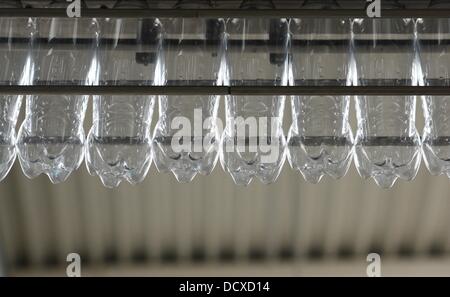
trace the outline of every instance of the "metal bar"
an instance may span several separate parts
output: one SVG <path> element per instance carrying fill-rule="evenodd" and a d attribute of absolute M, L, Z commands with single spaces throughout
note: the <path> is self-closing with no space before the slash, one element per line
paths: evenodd
<path fill-rule="evenodd" d="M 104 9 L 82 8 L 81 13 L 81 17 L 98 18 L 104 18 L 108 17 L 115 18 L 150 18 L 154 17 L 161 18 L 174 18 L 178 17 L 189 18 L 207 18 L 205 17 L 220 18 L 265 17 L 279 17 L 294 18 L 299 17 L 303 18 L 334 17 L 367 17 L 365 9 L 337 9 L 333 10 L 305 9 L 265 9 L 257 10 L 227 9 Z M 417 18 L 421 17 L 434 18 L 443 18 L 450 17 L 450 9 L 386 9 L 382 11 L 381 17 L 386 18 L 394 17 L 407 18 Z M 32 8 L 2 8 L 0 11 L 0 17 L 67 17 L 66 9 Z"/>
<path fill-rule="evenodd" d="M 326 136 L 294 136 L 289 139 L 285 136 L 289 146 L 321 146 L 325 145 L 330 146 L 354 146 L 346 137 Z M 412 137 L 386 136 L 371 136 L 360 140 L 357 145 L 371 146 L 416 146 L 416 139 Z M 139 137 L 117 136 L 104 136 L 100 137 L 95 137 L 94 141 L 103 145 L 126 145 L 142 146 L 147 145 L 147 140 Z M 23 139 L 24 144 L 65 144 L 82 145 L 79 139 L 74 139 L 70 137 L 60 136 L 37 137 L 31 136 Z M 278 138 L 266 137 L 241 137 L 235 136 L 233 139 L 233 145 L 242 145 L 246 146 L 255 145 L 277 145 Z M 180 144 L 187 143 L 197 143 L 199 140 L 202 144 L 205 140 L 205 136 L 182 136 L 178 137 L 166 136 L 158 136 L 152 140 L 163 145 L 171 145 L 173 140 Z M 427 144 L 434 146 L 450 146 L 450 136 L 442 136 L 428 141 Z M 0 145 L 2 143 L 0 138 Z"/>
<path fill-rule="evenodd" d="M 47 85 L 45 86 L 0 86 L 0 94 L 19 95 L 91 95 L 207 95 L 211 94 L 216 95 L 224 95 L 229 94 L 229 87 L 211 86 L 202 87 L 194 86 L 137 86 L 135 85 L 123 86 L 64 86 L 58 85 L 52 86 Z"/>
<path fill-rule="evenodd" d="M 446 87 L 426 87 L 404 86 L 293 86 L 285 87 L 263 86 L 237 86 L 233 87 L 230 87 L 230 95 L 306 95 L 310 96 L 343 95 L 382 95 L 386 96 L 417 95 L 446 95 L 450 94 L 450 88 Z"/>
<path fill-rule="evenodd" d="M 343 95 L 392 96 L 411 96 L 415 95 L 420 96 L 424 95 L 445 96 L 450 95 L 450 87 L 440 86 L 428 86 L 424 87 L 410 86 L 229 86 L 134 86 L 130 85 L 122 86 L 76 86 L 60 85 L 30 86 L 4 85 L 0 87 L 0 94 L 15 95 L 124 95 L 178 95 L 182 96 L 195 95 L 236 95 L 249 96 L 253 95 L 258 96 L 269 95 L 301 95 L 310 96 Z"/>

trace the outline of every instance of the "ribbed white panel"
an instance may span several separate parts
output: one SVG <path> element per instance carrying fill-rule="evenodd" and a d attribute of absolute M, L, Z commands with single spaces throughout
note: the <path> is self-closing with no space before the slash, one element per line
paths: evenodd
<path fill-rule="evenodd" d="M 391 190 L 378 189 L 371 181 L 361 180 L 352 167 L 347 176 L 338 181 L 326 179 L 318 185 L 306 184 L 299 175 L 286 167 L 277 183 L 267 186 L 255 183 L 246 188 L 236 187 L 225 173 L 218 168 L 211 176 L 197 178 L 192 184 L 179 185 L 171 175 L 151 173 L 145 182 L 137 186 L 124 185 L 116 190 L 106 190 L 97 179 L 89 176 L 84 169 L 80 170 L 67 182 L 61 185 L 52 185 L 44 177 L 31 181 L 26 179 L 16 165 L 6 181 L 0 184 L 0 227 L 3 251 L 9 264 L 14 265 L 24 257 L 34 265 L 42 265 L 52 260 L 62 263 L 69 252 L 79 252 L 84 258 L 100 263 L 110 259 L 122 262 L 169 259 L 175 257 L 179 260 L 204 259 L 212 262 L 220 257 L 233 256 L 239 259 L 275 259 L 282 255 L 292 254 L 296 257 L 324 255 L 330 257 L 349 254 L 363 254 L 375 249 L 394 255 L 400 252 L 427 253 L 431 250 L 449 252 L 448 213 L 450 209 L 448 198 L 450 183 L 447 178 L 430 176 L 424 167 L 414 182 L 400 182 Z"/>

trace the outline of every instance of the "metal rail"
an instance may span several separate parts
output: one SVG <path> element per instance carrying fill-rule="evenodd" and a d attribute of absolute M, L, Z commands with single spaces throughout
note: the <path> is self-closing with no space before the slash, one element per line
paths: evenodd
<path fill-rule="evenodd" d="M 388 96 L 411 96 L 415 95 L 420 96 L 424 95 L 445 96 L 450 95 L 450 87 L 440 86 L 428 86 L 424 87 L 412 86 L 286 86 L 288 87 L 278 86 L 71 86 L 67 85 L 63 86 L 59 85 L 51 86 L 14 86 L 0 86 L 0 94 L 11 95 L 120 95 L 178 95 L 182 96 L 195 95 L 236 95 L 249 96 L 253 95 L 257 96 L 268 95 L 292 95 L 323 96 L 330 95 L 343 96 L 347 95 Z"/>
<path fill-rule="evenodd" d="M 81 17 L 95 18 L 105 18 L 109 17 L 114 18 L 165 18 L 163 17 L 172 18 L 232 18 L 255 17 L 267 17 L 306 18 L 353 17 L 362 18 L 367 17 L 366 10 L 362 9 L 337 9 L 333 10 L 305 9 L 268 9 L 254 10 L 232 9 L 113 9 L 81 8 Z M 450 17 L 450 9 L 383 9 L 381 16 L 383 18 L 391 18 L 395 17 L 402 18 L 443 18 Z M 0 11 L 0 17 L 67 17 L 67 13 L 65 9 L 34 8 L 2 8 Z"/>
<path fill-rule="evenodd" d="M 285 136 L 288 146 L 321 146 L 325 145 L 332 146 L 351 146 L 355 145 L 346 137 L 326 136 L 294 136 L 290 138 Z M 401 137 L 397 136 L 373 136 L 360 139 L 357 145 L 372 146 L 416 146 L 418 139 L 406 136 Z M 102 137 L 94 137 L 94 142 L 98 144 L 107 145 L 125 145 L 144 146 L 148 145 L 148 140 L 141 137 L 115 136 L 104 136 Z M 158 136 L 153 139 L 153 142 L 166 146 L 170 146 L 174 141 L 178 144 L 184 144 L 205 143 L 206 140 L 211 143 L 219 141 L 218 139 L 201 136 L 181 136 L 177 137 L 171 136 Z M 28 144 L 62 144 L 83 145 L 81 139 L 64 136 L 55 136 L 49 137 L 33 136 L 23 138 L 23 143 Z M 263 137 L 233 136 L 231 144 L 235 145 L 251 146 L 258 145 L 279 145 L 280 138 L 276 137 Z M 442 136 L 431 140 L 427 140 L 427 144 L 434 146 L 448 146 L 450 143 L 450 137 Z"/>

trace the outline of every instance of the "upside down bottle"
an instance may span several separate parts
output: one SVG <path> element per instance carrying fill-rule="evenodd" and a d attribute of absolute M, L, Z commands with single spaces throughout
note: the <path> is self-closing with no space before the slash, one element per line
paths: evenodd
<path fill-rule="evenodd" d="M 286 155 L 286 140 L 282 127 L 285 96 L 262 96 L 232 95 L 226 97 L 226 126 L 222 137 L 221 154 L 221 163 L 223 167 L 231 176 L 234 182 L 239 185 L 248 185 L 255 177 L 265 184 L 274 182 L 280 174 Z M 227 47 L 228 83 L 232 86 L 286 86 L 288 77 L 288 54 L 289 36 L 287 19 L 234 18 L 227 22 Z"/>
<path fill-rule="evenodd" d="M 288 159 L 292 167 L 300 172 L 307 181 L 314 183 L 318 183 L 325 174 L 336 179 L 345 175 L 350 165 L 353 149 L 353 138 L 350 126 L 348 121 L 350 97 L 346 96 L 291 96 L 293 122 L 289 131 L 288 140 Z M 291 47 L 292 59 L 292 69 L 291 84 L 302 86 L 343 86 L 351 84 L 350 67 L 351 60 L 350 45 L 350 20 L 337 18 L 325 19 L 291 19 L 290 28 L 292 35 Z M 333 3 L 319 5 L 316 3 L 306 2 L 318 9 L 337 8 L 336 4 L 330 7 Z"/>
<path fill-rule="evenodd" d="M 79 167 L 84 157 L 84 146 L 85 136 L 83 128 L 83 122 L 89 96 L 79 95 L 63 95 L 32 95 L 26 96 L 26 115 L 18 133 L 17 146 L 20 163 L 24 173 L 28 178 L 33 178 L 43 173 L 47 175 L 54 184 L 65 181 L 73 171 Z M 89 85 L 94 82 L 96 67 L 95 55 L 97 43 L 97 33 L 98 27 L 95 19 L 83 18 L 40 18 L 35 20 L 36 29 L 32 47 L 31 62 L 32 73 L 31 78 L 34 85 Z M 82 45 L 80 36 L 84 36 L 91 42 Z M 57 3 L 53 6 L 65 5 Z"/>
<path fill-rule="evenodd" d="M 450 22 L 449 18 L 428 19 L 418 19 L 417 26 L 418 40 L 421 65 L 421 69 L 423 74 L 421 82 L 427 86 L 441 86 L 450 87 L 450 49 L 448 43 L 450 39 Z M 429 171 L 434 175 L 446 174 L 450 178 L 450 96 L 423 96 L 422 100 L 425 119 L 425 126 L 423 134 L 423 154 L 425 163 Z M 436 8 L 450 8 L 450 4 L 447 2 L 432 1 L 429 7 Z"/>
<path fill-rule="evenodd" d="M 171 172 L 179 182 L 189 182 L 199 173 L 205 175 L 211 173 L 217 163 L 220 138 L 220 127 L 217 120 L 220 96 L 216 95 L 164 95 L 159 97 L 159 118 L 153 136 L 153 148 L 156 168 L 161 172 Z M 224 68 L 223 53 L 224 29 L 225 23 L 223 19 L 176 18 L 176 19 L 163 19 L 163 56 L 160 71 L 161 85 L 215 86 L 223 84 L 223 74 Z M 210 1 L 179 1 L 175 8 L 210 8 Z"/>
<path fill-rule="evenodd" d="M 412 180 L 416 175 L 421 161 L 421 141 L 415 125 L 416 96 L 356 96 L 356 104 L 358 127 L 356 136 L 355 155 L 355 161 L 358 172 L 364 178 L 372 177 L 378 185 L 384 188 L 392 187 L 397 179 Z M 363 86 L 411 86 L 417 84 L 416 66 L 415 62 L 416 52 L 414 28 L 414 23 L 412 19 L 390 19 L 357 19 L 353 21 L 353 47 L 356 64 L 356 84 Z"/>
<path fill-rule="evenodd" d="M 147 95 L 103 95 L 94 97 L 93 116 L 93 124 L 88 136 L 86 150 L 86 165 L 90 174 L 98 176 L 102 182 L 104 186 L 111 188 L 116 187 L 124 180 L 134 185 L 144 180 L 151 165 L 152 160 L 150 128 L 154 106 L 155 96 Z M 111 39 L 113 42 L 103 43 L 99 52 L 99 85 L 153 85 L 155 81 L 155 72 L 158 62 L 160 23 L 158 19 L 104 19 L 101 23 L 101 41 Z"/>
<path fill-rule="evenodd" d="M 35 29 L 35 23 L 33 19 L 23 18 L 10 18 L 4 17 L 0 19 L 0 38 L 5 41 L 0 43 L 0 63 L 1 67 L 0 74 L 0 85 L 28 85 L 30 77 L 31 63 L 28 45 L 30 45 Z M 12 166 L 16 158 L 16 152 L 15 148 L 16 140 L 16 133 L 15 129 L 23 96 L 17 95 L 0 95 L 0 181 L 6 177 Z M 22 37 L 29 42 L 23 45 L 14 43 L 13 37 L 19 37 L 13 34 L 17 29 L 21 27 Z M 20 8 L 17 1 L 6 1 L 0 4 L 0 8 Z"/>

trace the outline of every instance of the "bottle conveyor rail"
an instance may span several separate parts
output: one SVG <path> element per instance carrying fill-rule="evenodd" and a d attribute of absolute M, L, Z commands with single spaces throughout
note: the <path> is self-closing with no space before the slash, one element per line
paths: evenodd
<path fill-rule="evenodd" d="M 450 87 L 446 86 L 334 86 L 336 87 L 328 86 L 138 86 L 134 85 L 106 86 L 80 86 L 62 85 L 30 86 L 2 85 L 0 88 L 0 94 L 13 95 L 118 95 L 225 95 L 258 96 L 269 95 L 284 95 L 289 96 L 298 95 L 313 96 L 342 95 L 355 96 L 359 95 L 376 96 L 445 96 L 450 95 Z"/>

